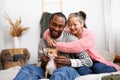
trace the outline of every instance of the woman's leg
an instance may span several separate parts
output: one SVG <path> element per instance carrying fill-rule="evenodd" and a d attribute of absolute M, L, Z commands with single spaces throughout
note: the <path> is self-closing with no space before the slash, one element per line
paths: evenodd
<path fill-rule="evenodd" d="M 60 67 L 62 68 L 58 68 L 57 71 L 56 69 L 50 79 L 51 80 L 75 80 L 75 78 L 80 76 L 77 71 L 73 68 L 69 67 Z"/>
<path fill-rule="evenodd" d="M 80 75 L 84 75 L 91 74 L 93 73 L 91 69 L 90 68 L 90 67 L 83 66 L 79 68 L 77 68 L 77 70 Z"/>
<path fill-rule="evenodd" d="M 98 62 L 94 64 L 92 68 L 95 74 L 102 73 L 115 72 L 116 71 L 114 67 L 110 66 L 108 66 L 105 64 Z"/>

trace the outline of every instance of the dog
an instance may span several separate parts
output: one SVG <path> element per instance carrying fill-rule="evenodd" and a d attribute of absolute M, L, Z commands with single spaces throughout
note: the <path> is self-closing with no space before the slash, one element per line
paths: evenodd
<path fill-rule="evenodd" d="M 54 70 L 56 70 L 57 67 L 56 66 L 54 62 L 54 59 L 57 55 L 57 49 L 55 48 L 47 48 L 47 55 L 50 59 L 45 68 L 46 69 L 45 72 L 45 78 L 47 78 L 48 74 L 51 75 L 53 74 Z"/>

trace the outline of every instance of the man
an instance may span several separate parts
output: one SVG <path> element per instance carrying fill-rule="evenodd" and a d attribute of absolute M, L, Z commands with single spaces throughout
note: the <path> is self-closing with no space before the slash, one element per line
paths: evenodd
<path fill-rule="evenodd" d="M 57 57 L 56 56 L 54 60 L 56 65 L 60 65 L 60 69 L 59 67 L 58 69 L 54 71 L 53 75 L 51 75 L 50 80 L 73 80 L 80 75 L 78 74 L 77 70 L 73 67 L 77 67 L 75 68 L 83 66 L 91 67 L 92 65 L 92 61 L 89 56 L 89 54 L 88 56 L 84 50 L 80 55 L 79 52 L 76 56 L 76 54 L 70 54 L 66 53 L 58 52 L 58 56 Z M 55 40 L 58 42 L 60 41 L 61 42 L 68 42 L 73 41 L 78 39 L 74 36 L 66 32 L 64 32 L 64 29 L 67 23 L 66 16 L 65 18 L 64 14 L 57 12 L 59 13 L 54 13 L 51 17 L 49 23 L 50 36 Z M 44 69 L 45 66 L 49 60 L 49 59 L 46 55 L 46 48 L 50 46 L 47 45 L 47 42 L 43 39 L 41 39 L 39 44 L 38 57 L 40 62 L 41 60 L 41 67 Z M 82 56 L 82 60 L 80 60 L 81 57 L 79 56 Z M 84 55 L 86 56 L 83 56 Z"/>

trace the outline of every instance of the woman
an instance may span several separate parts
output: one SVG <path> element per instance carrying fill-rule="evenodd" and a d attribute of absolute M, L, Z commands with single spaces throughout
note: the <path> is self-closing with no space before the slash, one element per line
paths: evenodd
<path fill-rule="evenodd" d="M 79 68 L 79 72 L 80 74 L 88 70 L 91 70 L 92 72 L 97 74 L 98 73 L 113 72 L 119 70 L 120 70 L 120 67 L 117 65 L 111 62 L 106 61 L 104 58 L 103 58 L 96 52 L 94 40 L 94 36 L 92 32 L 88 29 L 84 28 L 85 24 L 85 17 L 87 16 L 83 17 L 84 16 L 80 13 L 82 12 L 77 12 L 79 13 L 71 13 L 68 18 L 68 24 L 69 32 L 77 37 L 79 40 L 71 42 L 65 43 L 67 42 L 56 42 L 52 39 L 51 39 L 48 37 L 47 36 L 49 35 L 49 31 L 46 31 L 44 35 L 47 40 L 48 44 L 50 44 L 52 46 L 56 46 L 59 51 L 73 53 L 73 54 L 77 52 L 81 52 L 86 50 L 89 55 L 93 61 L 94 63 L 94 65 L 90 68 L 89 69 L 87 68 L 88 69 L 84 68 L 85 69 L 81 68 L 83 67 Z M 85 12 L 84 15 L 86 15 Z"/>

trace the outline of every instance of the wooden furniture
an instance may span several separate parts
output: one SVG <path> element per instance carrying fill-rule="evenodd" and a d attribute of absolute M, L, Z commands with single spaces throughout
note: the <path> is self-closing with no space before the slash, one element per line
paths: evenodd
<path fill-rule="evenodd" d="M 30 54 L 28 50 L 25 48 L 16 48 L 12 49 L 6 49 L 2 50 L 0 58 L 1 60 L 1 62 L 3 69 L 8 69 L 6 68 L 17 66 L 23 66 L 25 64 L 26 60 L 28 60 L 30 58 Z"/>

